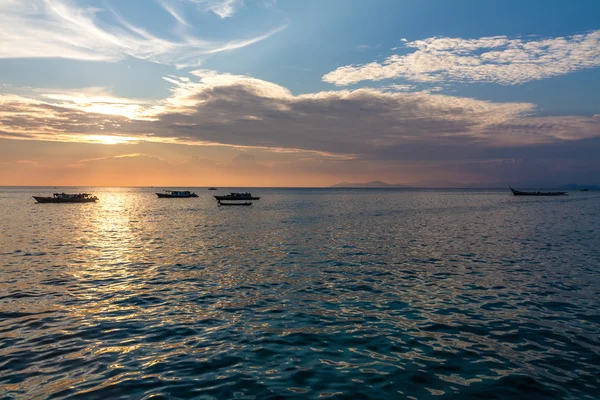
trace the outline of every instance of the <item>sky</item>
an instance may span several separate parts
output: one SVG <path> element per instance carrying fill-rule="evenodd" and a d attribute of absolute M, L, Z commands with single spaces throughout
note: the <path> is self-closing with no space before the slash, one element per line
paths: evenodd
<path fill-rule="evenodd" d="M 561 1 L 391 0 L 0 0 L 0 185 L 197 186 L 326 186 L 342 182 L 380 181 L 427 186 L 473 184 L 493 186 L 509 183 L 538 186 L 572 183 L 600 185 L 600 2 L 596 0 Z"/>

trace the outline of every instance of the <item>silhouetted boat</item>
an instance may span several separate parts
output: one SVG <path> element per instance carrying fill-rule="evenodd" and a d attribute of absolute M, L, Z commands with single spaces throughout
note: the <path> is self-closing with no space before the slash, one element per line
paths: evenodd
<path fill-rule="evenodd" d="M 259 197 L 253 197 L 250 192 L 249 194 L 248 192 L 244 193 L 235 193 L 233 192 L 228 195 L 214 196 L 216 200 L 220 201 L 225 200 L 258 200 L 261 198 Z"/>
<path fill-rule="evenodd" d="M 510 189 L 515 196 L 556 196 L 567 195 L 567 192 L 562 191 L 556 192 L 538 192 L 540 191 L 532 192 L 528 192 L 516 190 L 509 186 Z"/>
<path fill-rule="evenodd" d="M 217 190 L 217 188 L 213 187 L 209 187 L 208 190 Z"/>
<path fill-rule="evenodd" d="M 38 203 L 86 203 L 95 202 L 99 199 L 97 197 L 90 194 L 84 193 L 74 194 L 58 193 L 54 193 L 52 197 L 48 197 L 32 196 Z"/>
<path fill-rule="evenodd" d="M 181 191 L 165 190 L 165 193 L 156 193 L 156 195 L 160 198 L 185 198 L 198 197 L 198 195 L 189 191 Z"/>
<path fill-rule="evenodd" d="M 252 204 L 252 202 L 248 202 L 238 203 L 234 202 L 232 203 L 226 202 L 224 203 L 219 200 L 218 202 L 218 206 L 251 206 Z"/>
<path fill-rule="evenodd" d="M 583 192 L 587 192 L 590 190 L 587 188 L 585 188 L 580 190 Z"/>

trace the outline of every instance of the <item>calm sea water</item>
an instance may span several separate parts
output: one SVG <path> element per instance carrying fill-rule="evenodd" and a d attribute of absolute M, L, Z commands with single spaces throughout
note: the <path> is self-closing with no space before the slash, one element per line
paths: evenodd
<path fill-rule="evenodd" d="M 266 399 L 287 397 L 308 398 L 599 398 L 600 387 L 600 192 L 574 192 L 564 198 L 517 198 L 504 191 L 307 190 L 253 189 L 262 199 L 250 207 L 217 207 L 211 193 L 201 188 L 197 199 L 158 199 L 150 188 L 73 188 L 60 191 L 89 191 L 101 198 L 97 204 L 36 204 L 30 195 L 49 195 L 53 188 L 0 188 L 0 398 Z"/>

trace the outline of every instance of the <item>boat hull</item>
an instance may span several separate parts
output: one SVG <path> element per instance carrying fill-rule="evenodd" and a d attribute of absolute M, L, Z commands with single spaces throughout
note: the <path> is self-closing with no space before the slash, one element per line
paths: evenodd
<path fill-rule="evenodd" d="M 49 197 L 45 197 L 31 196 L 39 203 L 93 203 L 97 201 L 97 198 L 61 198 Z"/>
<path fill-rule="evenodd" d="M 251 206 L 252 204 L 251 202 L 237 203 L 223 203 L 219 201 L 218 204 L 218 206 Z"/>
<path fill-rule="evenodd" d="M 188 198 L 197 197 L 199 196 L 195 194 L 185 195 L 187 196 L 176 195 L 172 195 L 164 193 L 157 193 L 155 194 L 159 197 L 157 198 Z"/>
<path fill-rule="evenodd" d="M 219 196 L 214 195 L 214 198 L 219 201 L 239 201 L 254 200 L 258 200 L 261 198 L 259 197 L 248 196 L 240 197 L 233 197 L 229 195 Z"/>
<path fill-rule="evenodd" d="M 510 189 L 515 196 L 560 196 L 567 195 L 567 192 L 527 192 L 516 190 L 512 188 L 510 188 Z"/>

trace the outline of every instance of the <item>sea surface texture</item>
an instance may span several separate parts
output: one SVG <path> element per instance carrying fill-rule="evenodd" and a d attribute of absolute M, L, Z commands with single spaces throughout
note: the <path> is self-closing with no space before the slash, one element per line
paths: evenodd
<path fill-rule="evenodd" d="M 600 398 L 600 192 L 572 192 L 566 197 L 513 197 L 508 190 L 358 190 L 252 189 L 263 198 L 250 207 L 218 207 L 211 195 L 229 192 L 194 189 L 201 197 L 188 199 L 158 199 L 153 188 L 0 188 L 0 398 L 159 399 L 393 398 L 576 399 Z M 91 192 L 101 199 L 95 204 L 36 204 L 31 195 L 49 195 L 54 191 Z"/>

